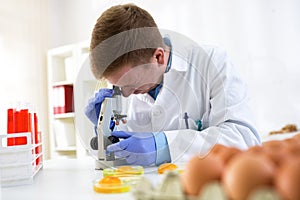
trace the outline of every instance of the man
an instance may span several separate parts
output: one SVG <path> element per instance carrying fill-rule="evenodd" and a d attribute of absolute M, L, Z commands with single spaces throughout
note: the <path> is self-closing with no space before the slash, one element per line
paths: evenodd
<path fill-rule="evenodd" d="M 118 126 L 111 134 L 124 140 L 108 146 L 107 151 L 114 152 L 117 157 L 125 158 L 129 164 L 137 164 L 146 166 L 154 164 L 158 165 L 167 162 L 185 162 L 193 155 L 198 154 L 202 155 L 207 153 L 211 147 L 217 143 L 245 149 L 250 146 L 260 144 L 260 137 L 253 124 L 248 103 L 248 98 L 245 84 L 241 81 L 228 57 L 224 51 L 215 47 L 207 46 L 200 46 L 182 35 L 169 31 L 158 30 L 156 23 L 148 12 L 132 4 L 114 6 L 105 11 L 98 19 L 93 31 L 90 48 L 91 70 L 97 79 L 103 78 L 113 85 L 120 87 L 123 95 L 127 101 L 127 124 Z M 102 89 L 96 94 L 97 98 L 90 102 L 86 109 L 86 115 L 97 125 L 97 119 L 95 105 L 99 111 L 103 98 L 112 96 L 112 90 Z"/>

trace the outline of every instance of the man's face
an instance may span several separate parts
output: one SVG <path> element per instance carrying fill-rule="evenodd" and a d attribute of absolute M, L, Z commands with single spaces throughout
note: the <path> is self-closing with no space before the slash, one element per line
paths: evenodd
<path fill-rule="evenodd" d="M 132 94 L 142 94 L 146 93 L 152 89 L 156 87 L 156 85 L 160 84 L 163 78 L 163 75 L 166 69 L 166 64 L 168 60 L 168 53 L 165 57 L 165 51 L 161 48 L 157 48 L 147 64 L 135 66 L 128 64 L 121 67 L 114 73 L 105 78 L 109 81 L 112 85 L 119 86 L 124 97 L 127 97 Z"/>
<path fill-rule="evenodd" d="M 132 94 L 142 94 L 146 93 L 156 86 L 158 84 L 161 82 L 164 70 L 163 72 L 160 66 L 156 63 L 150 63 L 146 64 L 132 67 L 131 65 L 127 65 L 123 66 L 113 74 L 106 78 L 110 83 L 121 88 L 122 93 L 124 97 L 127 97 Z"/>

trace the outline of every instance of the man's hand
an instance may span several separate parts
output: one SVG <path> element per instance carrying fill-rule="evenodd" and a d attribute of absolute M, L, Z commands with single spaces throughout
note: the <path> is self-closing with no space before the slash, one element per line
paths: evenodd
<path fill-rule="evenodd" d="M 154 137 L 153 133 L 138 133 L 119 131 L 114 131 L 116 132 L 112 132 L 112 135 L 117 137 L 120 138 L 124 138 L 120 142 L 110 145 L 107 147 L 107 151 L 115 153 L 116 157 L 123 158 L 125 158 L 128 164 L 131 164 L 147 166 L 154 164 L 156 160 L 156 146 Z"/>
<path fill-rule="evenodd" d="M 85 114 L 89 119 L 95 126 L 96 127 L 97 125 L 100 111 L 102 102 L 103 102 L 106 97 L 112 97 L 113 94 L 113 90 L 112 89 L 108 89 L 104 88 L 106 89 L 100 89 L 95 95 L 95 96 L 88 101 L 88 104 L 85 109 Z"/>

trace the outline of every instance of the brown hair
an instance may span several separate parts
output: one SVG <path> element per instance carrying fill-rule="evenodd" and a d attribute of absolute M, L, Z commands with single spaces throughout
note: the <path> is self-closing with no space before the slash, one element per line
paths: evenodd
<path fill-rule="evenodd" d="M 139 65 L 149 62 L 150 58 L 153 54 L 156 48 L 163 47 L 163 41 L 156 24 L 151 15 L 145 10 L 133 4 L 126 4 L 124 5 L 117 5 L 110 8 L 103 13 L 98 19 L 92 33 L 92 37 L 90 45 L 91 55 L 90 53 L 91 68 L 96 78 L 102 78 L 108 76 L 121 66 L 125 64 Z"/>

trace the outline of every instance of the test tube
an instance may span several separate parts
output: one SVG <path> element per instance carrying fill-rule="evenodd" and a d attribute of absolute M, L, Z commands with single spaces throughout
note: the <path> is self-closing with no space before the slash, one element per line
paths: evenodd
<path fill-rule="evenodd" d="M 15 109 L 13 108 L 9 108 L 7 111 L 7 132 L 8 134 L 15 133 L 14 115 Z M 8 146 L 14 146 L 15 144 L 15 138 L 8 138 L 7 143 Z"/>

